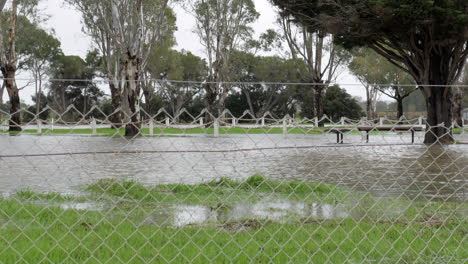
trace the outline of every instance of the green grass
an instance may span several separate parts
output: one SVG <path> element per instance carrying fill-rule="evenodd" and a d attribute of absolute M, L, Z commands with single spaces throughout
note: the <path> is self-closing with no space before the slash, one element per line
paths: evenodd
<path fill-rule="evenodd" d="M 287 263 L 465 263 L 468 257 L 467 246 L 467 223 L 448 222 L 442 225 L 429 225 L 418 223 L 387 223 L 376 221 L 356 221 L 352 219 L 325 221 L 305 221 L 282 224 L 266 221 L 247 221 L 231 222 L 210 226 L 194 226 L 178 227 L 153 225 L 137 221 L 131 215 L 73 210 L 64 210 L 57 207 L 48 207 L 26 204 L 13 201 L 0 200 L 0 259 L 2 263 L 167 263 Z"/>
<path fill-rule="evenodd" d="M 262 176 L 258 175 L 254 175 L 243 181 L 234 181 L 227 178 L 223 178 L 211 182 L 191 185 L 179 184 L 172 184 L 152 186 L 145 186 L 135 181 L 121 181 L 113 179 L 103 179 L 87 186 L 86 190 L 100 197 L 104 194 L 126 200 L 140 203 L 145 202 L 199 204 L 213 206 L 221 203 L 226 204 L 241 201 L 253 202 L 270 197 L 306 202 L 315 201 L 334 203 L 344 200 L 351 194 L 343 189 L 335 186 L 323 183 L 307 183 L 296 181 L 285 182 L 269 180 Z"/>
<path fill-rule="evenodd" d="M 465 263 L 468 259 L 468 240 L 467 203 L 440 201 L 411 200 L 400 198 L 386 198 L 356 193 L 330 184 L 287 181 L 274 181 L 259 175 L 254 175 L 241 182 L 223 178 L 210 182 L 190 185 L 172 184 L 149 186 L 133 181 L 104 179 L 82 187 L 86 193 L 79 197 L 65 196 L 55 193 L 40 194 L 29 190 L 19 191 L 8 199 L 0 199 L 0 263 L 264 263 Z M 346 203 L 354 209 L 349 217 L 332 220 L 300 216 L 290 218 L 287 223 L 258 219 L 215 221 L 176 227 L 168 223 L 146 220 L 167 213 L 162 209 L 181 204 L 205 205 L 215 211 L 239 202 L 252 203 L 269 198 L 314 203 Z M 101 210 L 62 209 L 59 202 L 70 203 L 87 201 L 107 203 Z M 387 212 L 398 212 L 388 217 Z M 357 216 L 359 209 L 364 212 Z"/>

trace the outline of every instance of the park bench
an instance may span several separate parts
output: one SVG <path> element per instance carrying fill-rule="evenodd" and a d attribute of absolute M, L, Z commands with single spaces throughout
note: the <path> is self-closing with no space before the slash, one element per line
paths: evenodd
<path fill-rule="evenodd" d="M 412 143 L 414 143 L 414 138 L 415 132 L 423 131 L 423 128 L 420 126 L 376 126 L 378 127 L 370 126 L 359 126 L 361 127 L 357 127 L 357 130 L 362 132 L 366 132 L 366 143 L 370 142 L 369 141 L 369 135 L 371 131 L 394 131 L 407 132 L 411 132 L 412 138 Z M 347 128 L 334 128 L 326 130 L 326 132 L 331 133 L 335 133 L 337 136 L 337 144 L 343 144 L 344 140 L 344 133 L 351 131 L 355 129 Z"/>

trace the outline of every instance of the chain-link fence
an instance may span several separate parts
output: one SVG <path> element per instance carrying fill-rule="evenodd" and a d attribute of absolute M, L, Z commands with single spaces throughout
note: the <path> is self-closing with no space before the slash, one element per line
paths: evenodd
<path fill-rule="evenodd" d="M 468 128 L 456 122 L 445 128 L 453 135 L 454 145 L 422 144 L 425 134 L 429 132 L 425 117 L 393 120 L 381 117 L 374 120 L 339 117 L 305 118 L 286 113 L 282 116 L 266 111 L 260 115 L 245 111 L 234 113 L 228 110 L 212 113 L 204 109 L 196 112 L 179 107 L 177 111 L 154 109 L 145 104 L 138 112 L 138 123 L 123 109 L 112 110 L 95 104 L 84 106 L 86 99 L 78 105 L 70 104 L 58 109 L 51 104 L 39 109 L 21 109 L 21 124 L 11 124 L 9 111 L 1 111 L 0 146 L 0 232 L 0 263 L 468 263 L 468 195 Z M 125 137 L 128 127 L 136 128 L 138 133 Z M 21 127 L 21 131 L 7 132 L 12 126 Z"/>

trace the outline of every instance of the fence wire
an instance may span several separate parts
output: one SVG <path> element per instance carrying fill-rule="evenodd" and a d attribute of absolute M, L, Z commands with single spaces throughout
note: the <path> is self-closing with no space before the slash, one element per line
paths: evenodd
<path fill-rule="evenodd" d="M 11 113 L 0 110 L 0 263 L 468 263 L 468 185 L 468 126 L 454 122 L 445 128 L 453 134 L 455 144 L 447 145 L 421 143 L 428 129 L 425 117 L 392 119 L 381 117 L 374 120 L 324 117 L 320 118 L 300 118 L 289 115 L 280 116 L 266 112 L 259 116 L 248 111 L 212 113 L 205 109 L 195 112 L 180 108 L 177 112 L 141 107 L 137 124 L 121 108 L 113 112 L 96 105 L 86 107 L 70 104 L 58 109 L 48 104 L 37 113 L 34 109 L 19 109 L 21 131 L 9 133 Z M 124 134 L 128 126 L 137 127 L 138 133 L 129 137 Z M 115 115 L 122 117 L 115 123 Z"/>

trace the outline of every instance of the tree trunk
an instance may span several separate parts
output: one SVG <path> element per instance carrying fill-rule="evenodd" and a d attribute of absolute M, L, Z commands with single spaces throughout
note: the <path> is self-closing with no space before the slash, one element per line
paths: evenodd
<path fill-rule="evenodd" d="M 206 101 L 208 114 L 207 112 L 205 116 L 207 126 L 211 126 L 210 125 L 209 123 L 213 121 L 213 117 L 217 114 L 214 113 L 216 112 L 215 105 L 216 98 L 217 96 L 215 92 L 214 92 L 216 89 L 216 87 L 211 87 L 217 85 L 216 83 L 209 83 L 207 88 L 206 91 L 206 95 L 205 99 Z"/>
<path fill-rule="evenodd" d="M 129 54 L 127 59 L 125 63 L 126 84 L 125 85 L 127 100 L 129 108 L 129 116 L 130 122 L 126 125 L 125 132 L 125 136 L 132 137 L 139 135 L 141 132 L 141 127 L 139 105 L 139 97 L 140 89 L 139 78 L 139 74 L 140 60 L 136 56 L 132 56 Z"/>
<path fill-rule="evenodd" d="M 16 84 L 15 78 L 16 68 L 11 66 L 10 68 L 8 64 L 5 70 L 4 69 L 3 75 L 6 76 L 5 85 L 6 83 L 6 89 L 8 93 L 11 106 L 10 111 L 10 116 L 9 131 L 21 131 L 21 122 L 20 103 L 19 90 Z"/>
<path fill-rule="evenodd" d="M 36 120 L 39 119 L 40 119 L 41 105 L 42 87 L 42 81 L 39 76 L 39 80 L 36 79 L 37 82 L 38 80 L 38 89 L 36 97 Z"/>
<path fill-rule="evenodd" d="M 0 88 L 0 104 L 1 106 L 4 102 L 3 101 L 3 96 L 5 88 L 5 84 L 6 85 L 4 81 L 2 85 Z"/>
<path fill-rule="evenodd" d="M 122 125 L 122 120 L 121 115 L 122 111 L 120 110 L 119 110 L 121 103 L 120 105 L 121 99 L 121 94 L 119 88 L 115 86 L 115 85 L 112 80 L 109 82 L 109 86 L 111 93 L 111 103 L 112 113 L 110 117 L 109 116 L 109 121 L 112 122 L 113 127 L 121 127 Z"/>
<path fill-rule="evenodd" d="M 463 88 L 457 87 L 458 88 L 454 88 L 453 109 L 453 119 L 459 128 L 463 126 L 463 118 L 462 113 L 463 109 L 462 104 L 463 106 L 463 101 L 464 93 Z"/>
<path fill-rule="evenodd" d="M 320 120 L 323 118 L 324 114 L 324 101 L 323 103 L 324 97 L 324 93 L 325 87 L 323 86 L 315 86 L 314 89 L 314 105 L 316 117 Z M 323 120 L 319 122 L 319 127 L 324 127 L 325 121 L 326 120 Z"/>
<path fill-rule="evenodd" d="M 436 143 L 441 144 L 450 144 L 455 142 L 450 128 L 452 120 L 452 88 L 448 87 L 437 87 L 431 86 L 423 88 L 425 96 L 427 111 L 427 124 L 424 144 L 432 144 Z"/>
<path fill-rule="evenodd" d="M 396 98 L 397 104 L 397 117 L 399 121 L 400 119 L 404 114 L 403 105 L 403 99 L 402 97 L 398 97 Z"/>

